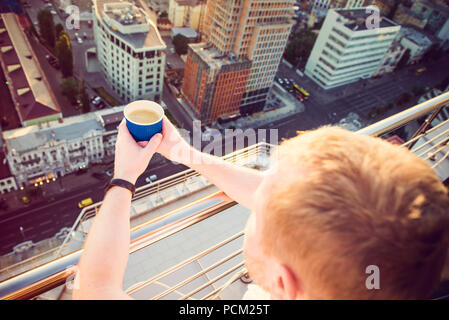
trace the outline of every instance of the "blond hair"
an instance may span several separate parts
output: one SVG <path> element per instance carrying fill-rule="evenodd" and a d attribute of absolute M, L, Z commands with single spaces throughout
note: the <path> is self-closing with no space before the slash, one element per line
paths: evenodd
<path fill-rule="evenodd" d="M 447 190 L 427 163 L 417 157 L 406 148 L 393 145 L 379 138 L 359 135 L 336 127 L 325 127 L 285 141 L 278 149 L 279 175 L 267 205 L 262 231 L 262 245 L 267 252 L 294 268 L 302 276 L 312 280 L 304 285 L 312 298 L 362 299 L 367 298 L 405 298 L 416 299 L 428 297 L 439 281 L 448 246 L 449 200 Z M 378 266 L 380 273 L 380 290 L 368 290 L 365 284 L 368 275 L 365 268 L 370 265 Z"/>

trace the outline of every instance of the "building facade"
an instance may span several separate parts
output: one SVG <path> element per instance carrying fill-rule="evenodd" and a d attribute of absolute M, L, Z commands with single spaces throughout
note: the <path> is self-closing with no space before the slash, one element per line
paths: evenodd
<path fill-rule="evenodd" d="M 48 82 L 45 74 L 42 70 L 39 62 L 25 34 L 24 29 L 21 23 L 21 18 L 13 13 L 0 14 L 0 66 L 3 70 L 6 80 L 6 85 L 9 91 L 16 110 L 17 114 L 22 126 L 26 126 L 41 122 L 54 120 L 62 117 L 61 109 Z"/>
<path fill-rule="evenodd" d="M 409 51 L 410 57 L 408 61 L 409 65 L 410 64 L 418 63 L 422 59 L 424 55 L 431 47 L 433 43 L 431 39 L 427 35 L 420 31 L 415 28 L 409 27 L 402 27 L 400 32 L 401 34 L 401 38 L 400 43 L 405 49 Z"/>
<path fill-rule="evenodd" d="M 206 7 L 206 0 L 170 0 L 168 13 L 168 17 L 171 22 L 173 27 L 187 27 L 192 28 L 196 30 L 200 30 L 200 24 L 204 15 Z"/>
<path fill-rule="evenodd" d="M 157 13 L 160 13 L 158 14 L 165 12 L 167 13 L 169 8 L 169 1 L 171 0 L 143 0 L 148 2 L 150 8 Z"/>
<path fill-rule="evenodd" d="M 87 167 L 93 163 L 100 163 L 114 155 L 114 148 L 116 137 L 116 128 L 122 119 L 124 106 L 67 118 L 38 125 L 33 125 L 28 127 L 5 131 L 2 133 L 4 145 L 5 158 L 11 174 L 15 179 L 18 187 L 40 184 L 46 181 L 54 180 L 65 175 Z"/>
<path fill-rule="evenodd" d="M 166 53 L 165 55 L 166 46 L 156 28 L 143 10 L 127 2 L 118 2 L 114 0 L 94 0 L 94 34 L 97 50 L 98 59 L 107 81 L 114 91 L 126 102 L 140 99 L 159 100 L 162 94 Z"/>
<path fill-rule="evenodd" d="M 401 45 L 399 40 L 395 40 L 385 54 L 383 58 L 380 63 L 378 68 L 374 75 L 379 76 L 384 74 L 387 73 L 393 72 L 406 51 L 406 48 Z"/>
<path fill-rule="evenodd" d="M 380 64 L 400 29 L 399 25 L 381 16 L 378 27 L 372 27 L 366 23 L 369 13 L 364 9 L 341 9 L 339 10 L 329 10 L 306 65 L 305 73 L 320 86 L 325 89 L 333 88 L 362 79 L 369 78 L 376 73 Z"/>
<path fill-rule="evenodd" d="M 208 59 L 213 56 L 228 61 L 220 65 L 237 63 L 239 65 L 229 68 L 239 70 L 238 78 L 241 84 L 247 73 L 239 68 L 246 68 L 250 64 L 250 69 L 246 80 L 245 87 L 239 106 L 239 113 L 247 114 L 262 110 L 265 104 L 266 98 L 272 84 L 292 27 L 294 23 L 292 18 L 294 13 L 293 1 L 281 1 L 273 2 L 250 0 L 235 0 L 231 1 L 217 0 L 209 0 L 207 4 L 206 11 L 200 32 L 203 40 L 206 44 L 199 46 L 191 46 L 190 54 L 191 68 L 198 69 L 199 74 L 208 73 L 201 68 L 209 63 L 199 63 L 197 57 L 204 57 Z M 222 88 L 220 83 L 215 82 L 219 78 L 211 77 L 212 83 L 208 89 L 225 92 L 227 88 Z M 217 117 L 234 114 L 234 107 L 229 106 L 229 109 L 221 108 L 221 112 L 216 115 Z M 199 107 L 195 103 L 198 99 L 185 94 L 187 100 L 193 111 Z M 186 86 L 190 86 L 191 76 L 187 71 L 185 74 L 183 92 L 187 92 Z M 209 113 L 209 117 L 201 117 L 209 122 L 217 120 L 213 113 Z M 201 107 L 208 111 L 212 106 L 215 100 L 210 100 L 207 106 L 202 103 Z M 210 52 L 202 54 L 195 50 L 209 50 Z M 222 81 L 223 86 L 228 82 Z M 200 92 L 198 89 L 191 92 Z M 216 95 L 212 92 L 211 97 Z M 203 112 L 202 108 L 199 113 Z"/>

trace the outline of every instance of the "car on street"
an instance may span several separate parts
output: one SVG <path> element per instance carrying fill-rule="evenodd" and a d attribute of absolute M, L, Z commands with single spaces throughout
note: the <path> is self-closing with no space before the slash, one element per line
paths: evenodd
<path fill-rule="evenodd" d="M 77 40 L 78 44 L 82 44 L 83 42 L 83 40 L 79 37 L 77 37 Z"/>
<path fill-rule="evenodd" d="M 91 104 L 97 105 L 102 101 L 101 98 L 102 97 L 97 96 L 93 98 L 92 98 L 91 102 L 93 103 Z"/>
<path fill-rule="evenodd" d="M 57 13 L 55 10 L 51 10 L 50 12 L 52 15 L 56 15 Z"/>
<path fill-rule="evenodd" d="M 26 196 L 22 196 L 21 199 L 22 202 L 26 204 L 29 204 L 31 200 Z"/>
<path fill-rule="evenodd" d="M 109 170 L 107 170 L 103 172 L 107 175 L 107 176 L 112 177 L 112 172 Z"/>
<path fill-rule="evenodd" d="M 278 78 L 278 80 L 279 84 L 283 85 L 284 83 L 282 79 L 280 78 Z"/>
<path fill-rule="evenodd" d="M 148 183 L 151 183 L 157 180 L 157 175 L 153 174 L 154 175 L 151 175 L 144 180 Z"/>
<path fill-rule="evenodd" d="M 81 208 L 83 208 L 92 204 L 93 202 L 92 198 L 87 198 L 85 199 L 84 199 L 78 203 L 78 207 Z"/>
<path fill-rule="evenodd" d="M 83 38 L 86 39 L 87 39 L 87 35 L 86 32 L 83 32 Z"/>

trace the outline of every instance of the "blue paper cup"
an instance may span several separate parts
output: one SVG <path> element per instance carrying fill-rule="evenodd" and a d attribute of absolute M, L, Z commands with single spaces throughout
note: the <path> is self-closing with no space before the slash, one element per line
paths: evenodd
<path fill-rule="evenodd" d="M 127 105 L 124 109 L 124 116 L 126 120 L 126 124 L 129 131 L 133 137 L 137 142 L 142 141 L 149 141 L 156 133 L 160 133 L 162 130 L 162 124 L 164 113 L 163 109 L 158 103 L 151 101 L 143 100 L 139 100 L 131 103 Z M 150 110 L 155 112 L 159 115 L 159 119 L 157 121 L 150 123 L 138 123 L 129 119 L 127 115 L 136 110 Z"/>

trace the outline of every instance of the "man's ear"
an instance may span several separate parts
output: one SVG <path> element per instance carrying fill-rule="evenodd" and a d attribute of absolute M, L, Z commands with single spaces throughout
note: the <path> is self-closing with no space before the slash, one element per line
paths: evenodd
<path fill-rule="evenodd" d="M 272 298 L 274 299 L 293 300 L 299 297 L 303 296 L 303 286 L 301 281 L 287 265 L 280 263 L 275 263 L 275 267 L 273 269 L 273 276 L 271 284 L 271 290 Z"/>

